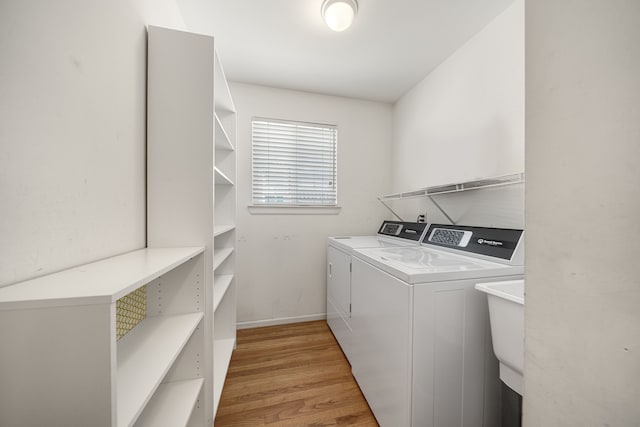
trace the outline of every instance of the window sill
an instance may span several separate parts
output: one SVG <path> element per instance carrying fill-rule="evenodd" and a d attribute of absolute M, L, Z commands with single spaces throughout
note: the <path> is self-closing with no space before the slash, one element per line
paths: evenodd
<path fill-rule="evenodd" d="M 271 205 L 249 205 L 248 208 L 250 214 L 263 215 L 334 215 L 339 213 L 342 207 L 338 206 L 293 206 Z"/>

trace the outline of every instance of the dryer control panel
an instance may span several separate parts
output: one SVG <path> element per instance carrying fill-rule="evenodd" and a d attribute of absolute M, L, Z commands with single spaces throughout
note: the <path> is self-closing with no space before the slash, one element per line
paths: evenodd
<path fill-rule="evenodd" d="M 395 221 L 384 221 L 379 230 L 378 235 L 397 237 L 408 240 L 419 242 L 421 239 L 428 224 L 424 223 L 419 223 Z"/>

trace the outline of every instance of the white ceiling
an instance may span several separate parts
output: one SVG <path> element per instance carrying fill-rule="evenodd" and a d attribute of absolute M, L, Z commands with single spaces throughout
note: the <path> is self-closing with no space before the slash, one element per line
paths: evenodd
<path fill-rule="evenodd" d="M 187 27 L 190 31 L 213 35 L 228 79 L 234 81 L 371 100 L 394 102 L 507 7 L 514 0 L 359 0 L 359 11 L 352 27 L 341 33 L 332 32 L 323 22 L 320 13 L 322 0 L 177 0 Z"/>

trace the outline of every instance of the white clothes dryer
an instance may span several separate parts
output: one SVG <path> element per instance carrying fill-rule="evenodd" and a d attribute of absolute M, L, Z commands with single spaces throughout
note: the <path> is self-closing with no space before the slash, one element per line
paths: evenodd
<path fill-rule="evenodd" d="M 499 425 L 500 411 L 500 386 L 497 361 L 492 351 L 486 295 L 474 289 L 475 283 L 521 279 L 523 275 L 523 230 L 517 230 L 431 224 L 428 228 L 420 246 L 354 250 L 352 268 L 352 371 L 380 426 L 453 427 L 461 426 L 488 427 Z"/>
<path fill-rule="evenodd" d="M 351 356 L 351 264 L 352 254 L 355 249 L 366 248 L 375 248 L 414 246 L 418 246 L 427 228 L 427 224 L 395 221 L 384 221 L 378 231 L 377 235 L 371 236 L 340 236 L 328 238 L 327 257 L 327 322 L 348 360 Z"/>

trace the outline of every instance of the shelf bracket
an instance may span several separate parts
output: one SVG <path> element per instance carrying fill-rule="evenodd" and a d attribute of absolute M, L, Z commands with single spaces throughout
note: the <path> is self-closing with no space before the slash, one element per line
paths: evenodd
<path fill-rule="evenodd" d="M 456 223 L 445 211 L 433 198 L 431 195 L 427 195 L 428 198 L 447 219 L 452 225 L 456 225 Z"/>
<path fill-rule="evenodd" d="M 404 219 L 397 214 L 392 208 L 383 201 L 382 197 L 378 197 L 378 201 L 386 208 L 399 220 L 404 222 Z"/>

